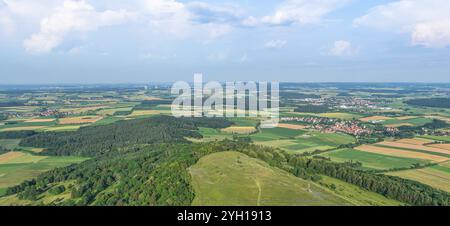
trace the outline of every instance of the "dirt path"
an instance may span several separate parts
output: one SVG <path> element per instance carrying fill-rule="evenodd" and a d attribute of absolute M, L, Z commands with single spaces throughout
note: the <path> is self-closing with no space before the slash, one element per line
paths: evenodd
<path fill-rule="evenodd" d="M 255 182 L 258 188 L 258 195 L 257 202 L 257 206 L 261 206 L 261 197 L 262 191 L 259 181 L 255 180 Z"/>

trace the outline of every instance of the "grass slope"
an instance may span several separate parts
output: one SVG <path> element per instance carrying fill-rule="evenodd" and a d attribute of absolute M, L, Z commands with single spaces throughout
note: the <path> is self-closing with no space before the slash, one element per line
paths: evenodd
<path fill-rule="evenodd" d="M 284 171 L 274 168 L 259 160 L 251 158 L 246 155 L 235 152 L 225 152 L 208 155 L 204 157 L 195 165 L 190 168 L 190 172 L 192 177 L 192 184 L 196 193 L 196 197 L 192 205 L 220 206 L 225 205 L 230 205 L 234 206 L 239 205 L 262 206 L 281 205 L 292 206 L 315 205 L 313 206 L 328 205 L 350 205 L 349 202 L 326 189 L 311 182 L 306 181 L 296 177 Z"/>

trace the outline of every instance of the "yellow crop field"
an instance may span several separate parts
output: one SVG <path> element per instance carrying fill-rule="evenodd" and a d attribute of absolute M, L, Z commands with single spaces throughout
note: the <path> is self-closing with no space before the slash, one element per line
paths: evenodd
<path fill-rule="evenodd" d="M 413 127 L 414 125 L 410 123 L 397 123 L 399 124 L 394 124 L 386 125 L 386 127 L 395 128 L 401 127 L 404 126 L 408 126 Z"/>
<path fill-rule="evenodd" d="M 0 155 L 0 164 L 6 163 L 12 160 L 20 157 L 25 155 L 24 153 L 20 152 L 10 152 Z"/>
<path fill-rule="evenodd" d="M 221 130 L 224 132 L 238 134 L 249 134 L 257 131 L 255 127 L 248 127 L 232 126 L 233 127 L 229 127 Z"/>
<path fill-rule="evenodd" d="M 450 174 L 442 171 L 431 168 L 424 168 L 426 169 L 411 170 L 403 171 L 388 173 L 388 175 L 401 177 L 402 178 L 413 180 L 426 184 L 431 186 L 445 191 L 450 192 Z"/>
<path fill-rule="evenodd" d="M 46 126 L 29 126 L 25 127 L 14 127 L 2 129 L 0 130 L 1 132 L 10 131 L 15 131 L 32 130 L 36 130 L 40 129 L 47 128 Z"/>
<path fill-rule="evenodd" d="M 363 145 L 355 148 L 355 149 L 361 151 L 379 154 L 388 155 L 398 157 L 410 158 L 427 160 L 435 162 L 441 162 L 449 160 L 450 159 L 442 156 L 437 156 L 435 155 L 418 152 L 403 150 L 392 148 L 388 148 L 380 147 L 369 145 Z"/>
<path fill-rule="evenodd" d="M 438 144 L 426 145 L 434 148 L 444 149 L 450 151 L 450 144 L 446 143 L 448 144 Z"/>
<path fill-rule="evenodd" d="M 416 138 L 412 139 L 404 139 L 396 141 L 396 142 L 401 143 L 417 145 L 422 145 L 433 142 L 434 141 L 423 139 Z"/>
<path fill-rule="evenodd" d="M 48 122 L 52 122 L 56 120 L 57 119 L 51 118 L 42 119 L 36 118 L 38 119 L 33 119 L 25 121 L 25 123 L 37 123 Z"/>
<path fill-rule="evenodd" d="M 404 116 L 402 117 L 398 117 L 394 119 L 401 120 L 406 120 L 418 118 L 418 116 Z"/>
<path fill-rule="evenodd" d="M 450 156 L 450 151 L 443 149 L 431 147 L 427 146 L 410 144 L 404 143 L 394 142 L 387 141 L 378 143 L 380 145 L 387 146 L 395 148 L 402 148 L 418 150 L 430 152 L 442 153 L 443 154 L 449 154 Z"/>
<path fill-rule="evenodd" d="M 434 142 L 431 140 L 424 139 L 420 138 L 416 138 L 412 139 L 402 139 L 395 142 L 409 144 L 421 145 L 423 145 Z"/>
<path fill-rule="evenodd" d="M 279 126 L 277 127 L 282 128 L 291 129 L 296 130 L 300 130 L 305 129 L 308 127 L 303 125 L 287 124 L 281 123 L 277 125 Z"/>
<path fill-rule="evenodd" d="M 160 114 L 160 111 L 154 110 L 139 110 L 137 111 L 133 111 L 131 115 L 129 116 L 134 117 L 139 116 L 152 115 L 156 115 Z"/>
<path fill-rule="evenodd" d="M 371 116 L 373 117 L 368 117 L 360 119 L 360 121 L 366 122 L 375 121 L 383 121 L 392 119 L 393 118 L 382 116 Z"/>
<path fill-rule="evenodd" d="M 59 119 L 59 124 L 64 125 L 77 124 L 81 124 L 94 123 L 102 119 L 104 117 L 100 116 L 80 116 L 78 117 L 71 117 Z"/>

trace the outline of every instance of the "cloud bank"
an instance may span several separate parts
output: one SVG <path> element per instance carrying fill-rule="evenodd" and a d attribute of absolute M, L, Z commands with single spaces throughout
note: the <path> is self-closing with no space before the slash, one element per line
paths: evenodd
<path fill-rule="evenodd" d="M 446 0 L 401 0 L 378 6 L 372 9 L 365 15 L 354 20 L 355 26 L 364 26 L 371 27 L 386 31 L 409 34 L 411 38 L 411 44 L 432 48 L 440 48 L 450 46 L 450 1 Z"/>

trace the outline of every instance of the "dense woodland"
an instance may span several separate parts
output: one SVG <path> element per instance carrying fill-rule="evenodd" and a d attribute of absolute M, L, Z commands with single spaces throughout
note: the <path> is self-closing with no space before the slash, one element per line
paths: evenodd
<path fill-rule="evenodd" d="M 0 147 L 0 155 L 5 153 L 9 152 L 9 150 L 1 146 Z"/>
<path fill-rule="evenodd" d="M 325 113 L 330 111 L 330 107 L 325 105 L 306 105 L 304 106 L 300 106 L 295 109 L 294 112 L 312 113 Z"/>
<path fill-rule="evenodd" d="M 0 102 L 0 107 L 11 107 L 20 106 L 24 106 L 26 102 L 22 101 L 11 101 L 7 102 Z"/>
<path fill-rule="evenodd" d="M 317 99 L 322 97 L 319 95 L 312 94 L 308 94 L 293 92 L 281 92 L 280 95 L 281 98 L 292 99 L 308 99 L 306 98 Z"/>
<path fill-rule="evenodd" d="M 162 105 L 171 105 L 173 101 L 174 100 L 145 100 L 147 101 L 142 101 L 141 104 L 138 105 L 133 108 L 133 110 L 146 110 L 151 109 L 157 106 Z"/>
<path fill-rule="evenodd" d="M 443 128 L 446 128 L 450 125 L 446 122 L 441 120 L 434 119 L 433 121 L 422 126 L 402 126 L 398 128 L 401 132 L 396 134 L 397 139 L 398 138 L 412 138 L 417 134 L 425 134 L 424 129 L 431 130 L 435 130 Z"/>
<path fill-rule="evenodd" d="M 237 151 L 262 160 L 275 167 L 283 169 L 301 178 L 318 181 L 321 174 L 336 178 L 410 205 L 450 205 L 450 194 L 419 183 L 403 179 L 361 171 L 355 168 L 355 163 L 336 163 L 323 159 L 289 154 L 281 150 L 255 145 L 247 138 L 237 138 L 229 140 L 206 143 L 189 143 L 183 136 L 200 136 L 196 131 L 197 126 L 224 127 L 231 123 L 220 119 L 177 119 L 169 117 L 156 117 L 156 118 L 116 123 L 112 126 L 93 127 L 93 131 L 79 131 L 66 134 L 70 139 L 59 137 L 52 133 L 42 133 L 25 139 L 27 144 L 33 144 L 43 148 L 47 142 L 51 154 L 94 156 L 89 160 L 79 164 L 53 170 L 43 174 L 36 179 L 8 189 L 7 194 L 18 194 L 19 199 L 38 200 L 40 194 L 45 192 L 54 193 L 70 191 L 71 199 L 61 202 L 55 201 L 56 205 L 190 205 L 195 196 L 191 186 L 188 168 L 193 165 L 202 157 L 212 153 L 224 151 Z M 88 139 L 78 146 L 79 139 Z M 111 143 L 110 138 L 118 139 Z M 138 131 L 130 136 L 133 130 Z M 56 151 L 60 148 L 66 151 Z"/>
<path fill-rule="evenodd" d="M 176 118 L 165 116 L 151 118 L 125 121 L 106 125 L 87 127 L 82 128 L 76 131 L 68 132 L 50 132 L 42 133 L 23 139 L 20 144 L 20 146 L 46 148 L 41 154 L 46 155 L 59 155 L 99 156 L 116 149 L 138 144 L 171 143 L 187 143 L 185 137 L 200 138 L 203 136 L 196 130 L 200 126 L 214 128 L 224 128 L 233 124 L 223 119 L 197 118 Z"/>
<path fill-rule="evenodd" d="M 406 103 L 410 105 L 425 107 L 447 108 L 450 108 L 450 98 L 430 98 L 426 99 L 417 99 L 409 100 L 404 103 Z"/>
<path fill-rule="evenodd" d="M 20 139 L 32 136 L 37 134 L 37 132 L 33 131 L 29 131 L 23 130 L 25 131 L 10 131 L 0 132 L 0 139 Z"/>

